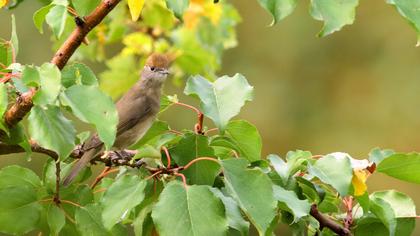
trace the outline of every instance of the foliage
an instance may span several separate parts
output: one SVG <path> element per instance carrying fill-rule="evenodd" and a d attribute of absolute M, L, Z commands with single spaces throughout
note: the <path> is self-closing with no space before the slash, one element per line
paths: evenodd
<path fill-rule="evenodd" d="M 19 64 L 16 60 L 19 45 L 13 16 L 11 40 L 0 39 L 0 117 L 4 117 L 16 95 L 28 94 L 37 89 L 32 108 L 26 120 L 27 129 L 21 124 L 11 126 L 0 120 L 1 144 L 20 145 L 30 157 L 35 143 L 54 159 L 47 161 L 41 178 L 29 169 L 13 165 L 0 169 L 0 232 L 8 234 L 24 234 L 33 231 L 54 235 L 126 235 L 129 226 L 138 235 L 221 235 L 248 235 L 251 225 L 261 235 L 271 235 L 279 224 L 287 224 L 296 234 L 313 235 L 331 235 L 330 223 L 359 235 L 410 235 L 415 225 L 416 212 L 414 202 L 405 194 L 392 190 L 369 193 L 366 181 L 373 174 L 380 172 L 404 181 L 419 183 L 420 153 L 396 153 L 392 151 L 374 149 L 365 160 L 354 159 L 346 153 L 333 153 L 325 155 L 313 155 L 307 151 L 290 151 L 284 159 L 274 154 L 264 158 L 261 153 L 262 143 L 257 127 L 245 120 L 232 120 L 246 103 L 252 100 L 254 89 L 242 74 L 217 77 L 217 70 L 221 67 L 223 51 L 236 45 L 235 27 L 241 19 L 234 6 L 225 1 L 185 0 L 179 1 L 165 0 L 135 1 L 127 0 L 120 3 L 85 39 L 89 46 L 77 49 L 72 62 L 60 70 L 54 63 L 46 63 L 40 66 Z M 60 180 L 72 168 L 75 147 L 89 137 L 86 133 L 74 127 L 74 119 L 93 125 L 107 149 L 111 148 L 115 140 L 118 117 L 113 100 L 124 93 L 138 78 L 136 72 L 143 66 L 146 56 L 153 52 L 165 53 L 172 59 L 173 83 L 182 86 L 186 75 L 193 75 L 185 83 L 184 93 L 197 99 L 200 109 L 180 102 L 176 96 L 163 96 L 161 104 L 161 113 L 175 104 L 197 111 L 198 119 L 193 129 L 174 131 L 167 122 L 157 120 L 144 137 L 131 147 L 138 151 L 124 166 L 105 169 L 90 187 L 85 183 L 92 173 L 89 167 L 68 187 L 60 186 Z M 53 31 L 55 47 L 61 45 L 76 26 L 71 21 L 71 15 L 83 23 L 83 17 L 93 11 L 100 1 L 56 0 L 42 1 L 45 5 L 33 14 L 33 20 L 36 28 L 43 34 L 43 22 Z M 313 18 L 325 22 L 319 36 L 326 36 L 354 21 L 358 0 L 311 0 L 310 13 Z M 257 0 L 260 4 L 272 14 L 274 24 L 291 14 L 297 5 L 297 0 Z M 418 1 L 393 0 L 389 2 L 419 31 Z M 89 67 L 77 60 L 103 61 L 108 69 L 97 76 Z M 105 48 L 121 42 L 122 51 L 111 56 Z M 22 1 L 0 1 L 0 6 L 17 7 Z M 212 120 L 216 128 L 209 129 L 203 125 L 203 116 Z M 115 178 L 103 178 L 112 172 L 119 172 Z"/>

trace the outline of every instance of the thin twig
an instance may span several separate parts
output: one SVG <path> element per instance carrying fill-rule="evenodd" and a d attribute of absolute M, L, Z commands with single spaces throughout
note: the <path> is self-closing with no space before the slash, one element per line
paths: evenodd
<path fill-rule="evenodd" d="M 106 167 L 105 167 L 103 171 L 97 176 L 95 180 L 92 184 L 90 188 L 93 189 L 94 189 L 97 184 L 106 176 L 109 174 L 119 171 L 118 169 L 112 169 L 112 168 L 108 166 Z"/>
<path fill-rule="evenodd" d="M 171 157 L 168 150 L 165 146 L 162 146 L 161 149 L 164 150 L 167 161 L 167 169 L 170 169 L 171 167 Z"/>
<path fill-rule="evenodd" d="M 198 158 L 197 158 L 191 161 L 181 169 L 184 170 L 185 170 L 189 168 L 190 166 L 199 161 L 206 160 L 215 162 L 219 164 L 220 165 L 219 161 L 217 159 L 210 157 L 200 157 Z"/>
<path fill-rule="evenodd" d="M 174 175 L 179 176 L 182 178 L 183 184 L 185 189 L 187 190 L 188 186 L 187 184 L 185 175 L 184 175 L 180 173 L 174 173 Z"/>
<path fill-rule="evenodd" d="M 60 189 L 60 179 L 61 171 L 60 160 L 57 159 L 56 162 L 56 191 L 54 197 L 54 201 L 57 205 L 60 204 L 60 193 L 59 195 Z"/>
<path fill-rule="evenodd" d="M 61 200 L 62 203 L 66 203 L 77 207 L 82 208 L 82 206 L 74 202 L 67 200 Z"/>

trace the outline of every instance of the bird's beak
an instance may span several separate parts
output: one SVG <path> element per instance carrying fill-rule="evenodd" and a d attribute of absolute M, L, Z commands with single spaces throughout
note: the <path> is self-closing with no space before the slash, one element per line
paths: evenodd
<path fill-rule="evenodd" d="M 170 73 L 171 72 L 167 69 L 163 69 L 159 72 L 166 75 L 169 75 Z"/>

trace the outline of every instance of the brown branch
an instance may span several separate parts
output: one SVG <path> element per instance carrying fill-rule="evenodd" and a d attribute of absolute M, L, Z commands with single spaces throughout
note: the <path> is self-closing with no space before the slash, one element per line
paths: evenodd
<path fill-rule="evenodd" d="M 122 150 L 118 151 L 113 151 L 103 152 L 99 154 L 96 158 L 91 161 L 94 165 L 97 161 L 105 164 L 109 166 L 127 166 L 135 168 L 138 168 L 144 164 L 141 160 L 135 161 L 132 158 L 136 155 L 137 151 L 129 150 Z M 26 151 L 18 145 L 11 145 L 0 142 L 0 155 L 4 155 L 18 153 L 22 153 Z M 58 159 L 58 154 L 52 150 L 46 149 L 33 142 L 31 144 L 31 148 L 33 152 L 38 153 L 45 154 L 56 160 Z M 82 158 L 83 152 L 82 148 L 79 146 L 74 149 L 70 155 L 71 158 L 78 159 Z"/>
<path fill-rule="evenodd" d="M 56 163 L 56 191 L 54 195 L 54 200 L 53 200 L 58 206 L 60 203 L 60 183 L 61 167 L 60 162 L 57 158 Z"/>
<path fill-rule="evenodd" d="M 103 0 L 91 14 L 85 17 L 83 22 L 77 26 L 60 48 L 58 50 L 50 62 L 54 64 L 60 69 L 62 69 L 76 50 L 81 44 L 89 32 L 102 21 L 107 14 L 122 0 Z M 19 97 L 14 105 L 5 113 L 4 120 L 8 127 L 12 127 L 22 120 L 25 116 L 31 109 L 33 105 L 32 99 L 36 92 L 36 89 L 32 89 L 28 92 L 23 94 Z"/>
<path fill-rule="evenodd" d="M 320 229 L 322 230 L 322 228 L 326 227 L 333 231 L 335 233 L 340 236 L 350 236 L 352 235 L 349 229 L 344 228 L 343 226 L 339 224 L 320 212 L 319 211 L 316 204 L 313 204 L 311 207 L 310 214 L 316 219 L 317 219 L 320 225 Z"/>

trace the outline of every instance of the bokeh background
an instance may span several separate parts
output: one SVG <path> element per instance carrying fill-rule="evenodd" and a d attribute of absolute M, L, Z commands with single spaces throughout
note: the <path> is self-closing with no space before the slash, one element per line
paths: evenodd
<path fill-rule="evenodd" d="M 287 151 L 297 149 L 308 150 L 315 154 L 323 154 L 339 151 L 348 152 L 353 158 L 366 158 L 370 150 L 375 147 L 388 148 L 403 152 L 420 151 L 420 48 L 416 48 L 416 33 L 391 5 L 387 5 L 384 0 L 362 1 L 358 9 L 355 23 L 325 38 L 317 38 L 316 34 L 322 28 L 322 23 L 312 19 L 308 12 L 308 1 L 301 1 L 293 14 L 273 27 L 268 27 L 271 21 L 269 14 L 262 9 L 255 0 L 233 0 L 243 19 L 238 28 L 238 47 L 227 51 L 224 57 L 223 69 L 219 73 L 232 75 L 238 72 L 243 73 L 255 88 L 255 99 L 242 110 L 240 117 L 249 120 L 259 128 L 263 141 L 263 154 L 275 153 L 284 156 Z M 0 10 L 0 38 L 10 38 L 10 13 L 17 14 L 17 29 L 20 43 L 19 62 L 38 64 L 49 61 L 53 54 L 48 32 L 41 36 L 32 24 L 32 15 L 41 5 L 36 1 L 26 1 L 15 10 L 10 11 Z M 408 193 L 420 207 L 420 186 L 401 182 L 380 174 L 376 174 L 368 180 L 369 191 L 388 189 L 396 189 Z M 174 108 L 165 113 L 162 118 L 170 123 L 176 130 L 193 126 L 195 115 L 178 108 Z M 30 167 L 39 173 L 46 158 L 36 154 L 30 163 L 20 155 L 0 156 L 0 167 L 16 163 Z M 168 94 L 182 94 L 182 88 L 168 84 L 166 90 Z M 103 64 L 94 64 L 93 69 L 98 74 L 106 68 Z M 415 235 L 420 235 L 420 226 L 416 227 Z M 291 234 L 286 231 L 283 235 Z"/>

